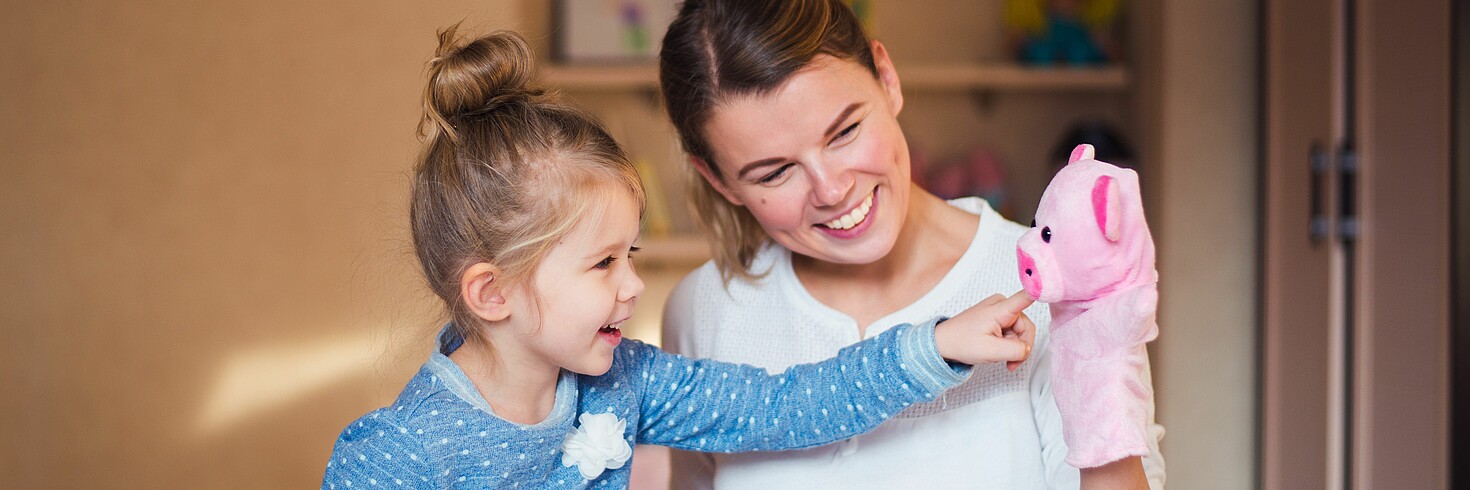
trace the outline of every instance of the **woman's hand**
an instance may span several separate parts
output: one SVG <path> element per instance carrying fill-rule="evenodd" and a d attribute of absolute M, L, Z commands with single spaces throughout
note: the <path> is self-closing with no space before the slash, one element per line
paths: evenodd
<path fill-rule="evenodd" d="M 937 325 L 935 329 L 935 338 L 939 353 L 947 360 L 973 365 L 991 362 L 1007 362 L 1007 368 L 1013 371 L 1028 358 L 1035 335 L 1035 325 L 1022 311 L 1036 301 L 1023 290 L 1007 297 L 996 294 L 986 298 L 976 305 Z"/>

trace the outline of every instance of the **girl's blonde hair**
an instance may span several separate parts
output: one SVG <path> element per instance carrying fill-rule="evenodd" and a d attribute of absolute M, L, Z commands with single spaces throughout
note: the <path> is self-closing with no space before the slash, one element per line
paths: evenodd
<path fill-rule="evenodd" d="M 467 340 L 483 341 L 479 319 L 467 310 L 460 295 L 462 273 L 473 264 L 487 261 L 501 270 L 493 280 L 505 288 L 530 279 L 541 260 L 585 215 L 598 215 L 597 202 L 619 191 L 630 193 L 642 208 L 644 197 L 641 181 L 626 154 L 594 117 L 531 82 L 534 66 L 530 48 L 522 37 L 512 32 L 496 32 L 460 44 L 456 25 L 438 32 L 439 45 L 428 65 L 428 81 L 423 98 L 424 114 L 418 129 L 425 143 L 414 167 L 410 215 L 414 248 L 430 288 L 445 302 L 457 333 Z"/>
<path fill-rule="evenodd" d="M 685 0 L 665 35 L 660 54 L 659 76 L 666 110 L 686 152 L 706 163 L 715 179 L 723 179 L 703 131 L 719 104 L 736 97 L 770 94 L 821 54 L 855 62 L 877 78 L 878 72 L 868 40 L 856 15 L 839 0 Z M 691 170 L 689 176 L 690 192 L 695 211 L 710 240 L 715 262 L 726 282 L 734 277 L 755 278 L 750 268 L 755 255 L 769 237 L 746 208 L 729 203 L 706 181 Z"/>

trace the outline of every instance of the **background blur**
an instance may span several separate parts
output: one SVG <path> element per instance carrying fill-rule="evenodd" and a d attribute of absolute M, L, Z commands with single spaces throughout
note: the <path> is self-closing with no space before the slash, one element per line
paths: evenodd
<path fill-rule="evenodd" d="M 407 234 L 406 200 L 424 72 L 438 29 L 460 21 L 476 33 L 504 27 L 521 31 L 536 45 L 546 81 L 598 113 L 641 164 L 658 197 L 638 267 L 649 285 L 629 335 L 657 342 L 662 295 L 707 253 L 684 205 L 682 161 L 657 102 L 651 67 L 578 49 L 598 44 L 560 30 L 573 11 L 617 15 L 613 1 L 545 1 L 360 2 L 0 1 L 0 397 L 0 473 L 13 488 L 297 488 L 318 486 L 334 438 L 347 422 L 390 401 L 427 355 L 443 315 L 420 279 Z M 1161 337 L 1150 346 L 1171 488 L 1444 487 L 1450 482 L 1450 396 L 1468 392 L 1451 386 L 1450 271 L 1450 213 L 1451 97 L 1452 63 L 1450 1 L 1394 2 L 1366 0 L 1130 1 L 1115 27 L 1118 56 L 1098 69 L 1023 69 L 1010 58 L 1003 0 L 856 1 L 896 62 L 907 98 L 901 124 L 935 184 L 957 168 L 1015 221 L 1026 222 L 1075 123 L 1100 124 L 1125 143 L 1143 178 L 1162 271 Z M 1311 186 L 1310 134 L 1292 132 L 1291 116 L 1331 116 L 1317 142 L 1331 152 L 1343 135 L 1360 134 L 1361 191 L 1339 176 Z M 1308 213 L 1333 196 L 1359 196 L 1363 233 L 1359 251 L 1308 240 Z M 638 485 L 661 479 L 656 451 L 639 458 Z M 1321 281 L 1299 286 L 1294 268 L 1321 262 Z M 1289 105 L 1315 96 L 1332 99 L 1304 110 Z"/>

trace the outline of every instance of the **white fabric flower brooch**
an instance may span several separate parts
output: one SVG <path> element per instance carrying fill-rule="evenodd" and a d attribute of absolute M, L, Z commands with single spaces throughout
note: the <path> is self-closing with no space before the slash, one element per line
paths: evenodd
<path fill-rule="evenodd" d="M 623 467 L 632 456 L 632 448 L 623 437 L 627 422 L 611 413 L 591 414 L 584 413 L 579 416 L 580 427 L 574 428 L 566 437 L 562 446 L 562 465 L 569 467 L 575 465 L 583 477 L 589 480 L 595 479 L 608 469 L 617 469 Z"/>

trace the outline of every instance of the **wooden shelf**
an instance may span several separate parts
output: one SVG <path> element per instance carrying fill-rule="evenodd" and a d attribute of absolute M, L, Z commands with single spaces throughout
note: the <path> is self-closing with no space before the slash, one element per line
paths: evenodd
<path fill-rule="evenodd" d="M 636 65 L 556 65 L 544 67 L 541 71 L 542 80 L 547 86 L 567 90 L 599 91 L 654 90 L 657 86 L 657 66 L 650 64 Z"/>
<path fill-rule="evenodd" d="M 1128 70 L 1122 66 L 1088 67 L 1031 67 L 1005 63 L 985 64 L 958 64 L 920 64 L 899 66 L 898 70 L 904 88 L 916 90 L 976 90 L 987 89 L 1021 91 L 1121 91 L 1127 89 L 1131 81 Z M 634 65 L 556 65 L 543 68 L 541 74 L 545 83 L 550 86 L 567 90 L 601 91 L 652 90 L 657 88 L 657 67 L 651 64 Z"/>
<path fill-rule="evenodd" d="M 641 262 L 653 265 L 665 266 L 670 265 L 691 266 L 700 264 L 711 258 L 709 247 L 704 237 L 692 234 L 677 234 L 668 236 L 655 238 L 644 238 L 639 241 L 640 252 L 635 256 L 635 262 Z"/>
<path fill-rule="evenodd" d="M 1092 67 L 1032 67 L 1010 64 L 929 64 L 899 66 L 898 71 L 902 86 L 907 89 L 930 90 L 971 90 L 978 89 L 1048 91 L 1122 91 L 1129 86 L 1130 80 L 1127 70 L 1120 66 Z"/>

